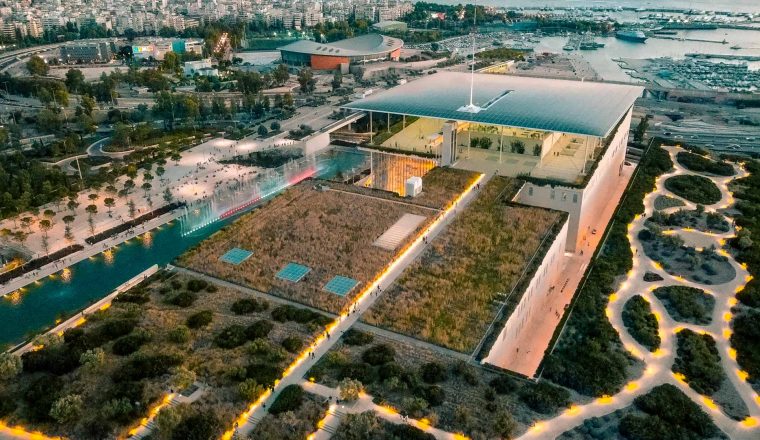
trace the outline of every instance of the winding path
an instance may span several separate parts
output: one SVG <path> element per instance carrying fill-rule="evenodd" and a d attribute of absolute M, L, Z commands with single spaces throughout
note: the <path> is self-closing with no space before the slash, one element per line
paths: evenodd
<path fill-rule="evenodd" d="M 747 374 L 741 371 L 735 360 L 737 354 L 730 346 L 729 340 L 731 333 L 730 324 L 733 318 L 730 310 L 736 303 L 735 296 L 751 278 L 744 266 L 739 264 L 727 253 L 721 249 L 726 239 L 735 235 L 733 226 L 728 233 L 718 234 L 688 230 L 690 236 L 701 235 L 700 241 L 714 244 L 721 254 L 727 256 L 737 275 L 732 281 L 723 284 L 707 286 L 689 281 L 682 277 L 670 275 L 645 255 L 643 248 L 637 237 L 638 232 L 645 228 L 645 221 L 654 211 L 654 201 L 660 194 L 685 201 L 685 209 L 694 209 L 696 205 L 664 189 L 664 181 L 673 176 L 685 174 L 701 175 L 688 170 L 678 164 L 675 155 L 681 149 L 674 147 L 666 147 L 675 165 L 672 171 L 659 177 L 654 191 L 644 197 L 645 214 L 636 217 L 628 227 L 628 237 L 633 254 L 633 268 L 611 296 L 606 311 L 607 316 L 618 333 L 627 351 L 645 363 L 646 367 L 641 377 L 626 384 L 621 392 L 613 396 L 599 398 L 588 404 L 572 407 L 553 419 L 536 423 L 521 439 L 554 438 L 578 426 L 586 419 L 603 416 L 632 404 L 635 397 L 645 394 L 654 387 L 664 383 L 670 383 L 676 386 L 707 412 L 718 427 L 732 439 L 756 439 L 760 437 L 760 398 L 746 381 Z M 688 386 L 681 376 L 675 375 L 671 370 L 676 354 L 676 333 L 685 328 L 711 335 L 716 343 L 726 376 L 748 408 L 750 416 L 740 422 L 729 418 L 711 398 L 700 395 Z M 696 287 L 714 296 L 716 301 L 711 324 L 704 326 L 680 323 L 673 320 L 659 301 L 651 292 L 658 287 L 675 285 Z M 648 301 L 658 321 L 662 347 L 651 353 L 631 336 L 622 322 L 623 305 L 634 295 L 640 295 Z M 738 169 L 736 175 L 731 177 L 704 176 L 711 179 L 721 191 L 722 197 L 718 203 L 706 207 L 706 213 L 730 207 L 735 202 L 727 186 L 730 181 L 747 176 L 746 170 Z M 649 283 L 642 280 L 645 272 L 655 272 L 664 277 L 662 281 Z"/>

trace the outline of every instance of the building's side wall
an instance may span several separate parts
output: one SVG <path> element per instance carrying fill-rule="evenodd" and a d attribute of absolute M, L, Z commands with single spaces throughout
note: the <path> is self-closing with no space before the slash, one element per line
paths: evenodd
<path fill-rule="evenodd" d="M 508 319 L 487 357 L 483 358 L 484 363 L 494 363 L 504 358 L 504 354 L 497 352 L 504 347 L 500 342 L 517 337 L 528 319 L 542 319 L 542 317 L 533 310 L 542 304 L 548 295 L 558 292 L 558 288 L 551 292 L 551 287 L 556 285 L 561 276 L 564 265 L 564 255 L 568 233 L 569 222 L 566 221 L 564 225 L 560 230 L 528 285 L 520 301 Z"/>
<path fill-rule="evenodd" d="M 562 138 L 563 134 L 558 132 L 552 132 L 545 137 L 543 141 L 541 157 L 543 157 L 550 153 L 551 148 Z"/>
<path fill-rule="evenodd" d="M 589 181 L 583 193 L 581 211 L 579 221 L 576 250 L 581 250 L 592 231 L 591 226 L 608 203 L 617 203 L 617 200 L 610 201 L 615 190 L 624 165 L 629 133 L 632 112 L 632 108 L 625 117 L 606 152 L 605 156 L 601 158 L 594 174 Z M 597 233 L 603 233 L 600 229 Z"/>
<path fill-rule="evenodd" d="M 526 183 L 517 194 L 515 201 L 523 204 L 565 211 L 569 213 L 569 226 L 567 246 L 567 250 L 571 252 L 579 252 L 584 249 L 588 236 L 592 231 L 590 226 L 602 210 L 604 205 L 609 202 L 610 195 L 614 191 L 624 163 L 632 110 L 626 115 L 604 156 L 600 159 L 595 171 L 585 188 L 581 189 L 572 188 L 559 185 L 538 185 L 530 183 Z"/>
<path fill-rule="evenodd" d="M 319 55 L 311 55 L 311 65 L 312 69 L 317 70 L 333 70 L 340 69 L 342 64 L 349 64 L 349 57 L 342 57 Z"/>

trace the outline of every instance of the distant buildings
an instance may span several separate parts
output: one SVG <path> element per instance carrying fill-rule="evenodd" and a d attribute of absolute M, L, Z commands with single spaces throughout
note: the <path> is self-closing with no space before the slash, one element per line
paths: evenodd
<path fill-rule="evenodd" d="M 132 54 L 135 59 L 140 60 L 152 59 L 157 60 L 163 60 L 166 53 L 172 52 L 177 53 L 194 53 L 200 55 L 203 53 L 203 40 L 180 40 L 155 38 L 151 39 L 141 40 L 132 46 Z"/>
<path fill-rule="evenodd" d="M 213 77 L 218 77 L 219 73 L 218 69 L 212 67 L 212 63 L 210 59 L 204 59 L 206 60 L 193 61 L 185 62 L 183 66 L 183 71 L 184 75 L 188 77 L 192 77 L 196 75 L 200 76 Z"/>
<path fill-rule="evenodd" d="M 292 66 L 308 66 L 315 70 L 333 70 L 340 69 L 346 73 L 351 65 L 388 60 L 398 60 L 403 46 L 402 40 L 377 34 L 370 34 L 345 40 L 329 43 L 319 43 L 308 40 L 300 40 L 280 48 L 283 62 Z"/>
<path fill-rule="evenodd" d="M 302 30 L 318 24 L 346 20 L 353 17 L 373 22 L 397 20 L 413 9 L 413 2 L 404 0 L 181 0 L 131 0 L 127 2 L 118 2 L 111 0 L 24 0 L 4 3 L 0 8 L 0 33 L 7 38 L 14 39 L 17 35 L 39 37 L 46 31 L 63 33 L 62 28 L 69 23 L 77 27 L 99 25 L 117 35 L 124 35 L 127 30 L 146 34 L 159 32 L 165 28 L 181 31 L 198 26 L 202 23 L 221 19 L 247 21 L 259 21 L 272 26 L 281 26 L 286 29 Z"/>
<path fill-rule="evenodd" d="M 60 50 L 60 57 L 62 62 L 69 64 L 108 63 L 112 58 L 112 51 L 109 43 L 103 42 L 89 42 L 85 43 L 73 43 L 62 46 Z"/>

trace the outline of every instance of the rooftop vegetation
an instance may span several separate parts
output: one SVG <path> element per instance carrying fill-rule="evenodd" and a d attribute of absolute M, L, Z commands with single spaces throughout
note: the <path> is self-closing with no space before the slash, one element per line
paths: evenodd
<path fill-rule="evenodd" d="M 510 293 L 533 260 L 544 241 L 552 242 L 553 227 L 565 218 L 560 212 L 512 205 L 507 203 L 519 186 L 518 182 L 512 179 L 495 177 L 482 188 L 476 199 L 461 212 L 447 229 L 434 240 L 419 260 L 407 269 L 395 285 L 387 291 L 364 317 L 367 322 L 466 353 L 472 352 L 493 320 L 498 307 L 494 303 L 501 294 Z M 518 298 L 523 293 L 518 291 L 511 294 Z"/>

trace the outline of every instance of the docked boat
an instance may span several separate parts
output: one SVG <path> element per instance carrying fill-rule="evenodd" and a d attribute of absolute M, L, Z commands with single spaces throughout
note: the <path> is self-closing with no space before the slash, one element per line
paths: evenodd
<path fill-rule="evenodd" d="M 641 31 L 616 31 L 615 37 L 622 40 L 642 43 L 646 42 L 648 37 Z"/>

